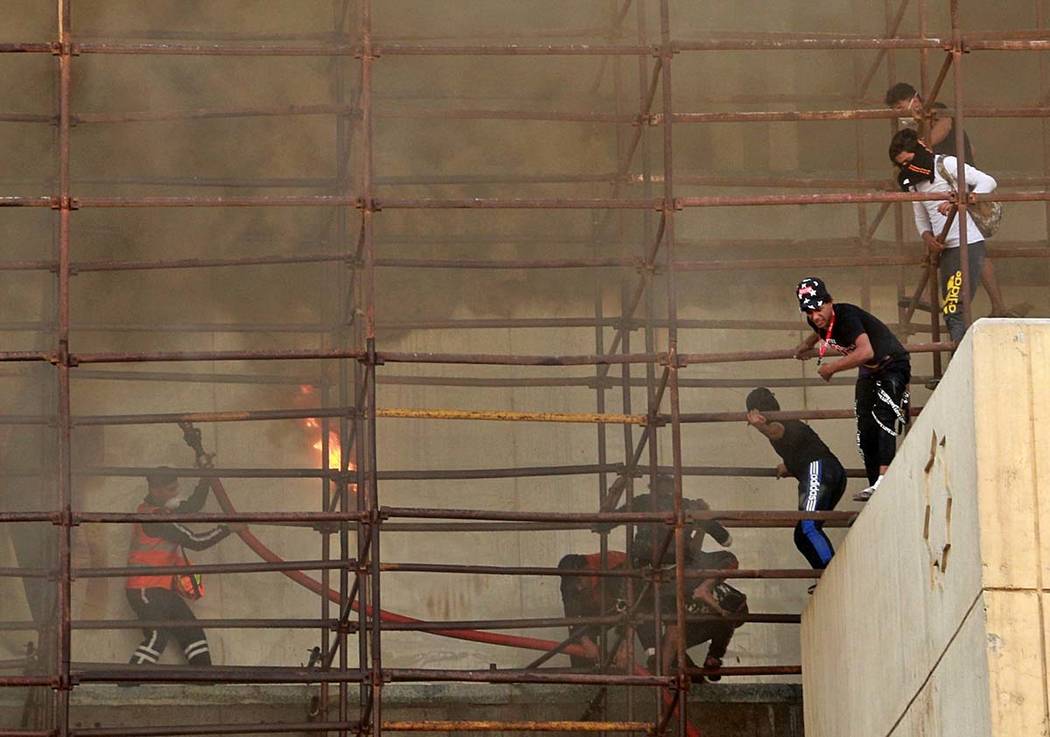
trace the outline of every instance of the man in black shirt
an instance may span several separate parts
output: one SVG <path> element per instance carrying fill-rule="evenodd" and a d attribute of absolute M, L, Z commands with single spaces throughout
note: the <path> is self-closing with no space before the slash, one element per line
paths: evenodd
<path fill-rule="evenodd" d="M 935 112 L 947 110 L 947 105 L 937 101 L 930 107 L 933 115 L 929 130 L 923 138 L 936 154 L 953 156 L 957 156 L 955 135 L 952 117 Z M 925 104 L 921 96 L 913 86 L 907 83 L 901 82 L 890 87 L 885 96 L 885 105 L 917 122 L 915 125 L 904 125 L 908 127 L 917 128 L 918 121 L 926 115 Z M 969 137 L 964 133 L 965 162 L 975 166 L 972 146 Z"/>
<path fill-rule="evenodd" d="M 691 568 L 728 570 L 739 567 L 738 558 L 728 551 L 702 552 L 702 544 L 705 533 L 710 534 L 722 547 L 727 548 L 732 544 L 732 538 L 727 529 L 717 521 L 694 522 L 686 532 L 686 566 Z M 662 566 L 675 564 L 675 546 L 672 538 L 659 561 L 653 560 L 667 533 L 673 534 L 673 528 L 662 522 L 637 525 L 632 547 L 632 565 L 637 568 L 651 565 Z M 651 494 L 640 495 L 616 509 L 615 512 L 674 512 L 674 478 L 669 475 L 659 473 L 651 487 Z M 718 613 L 725 614 L 713 592 L 714 587 L 720 582 L 716 579 L 706 579 L 693 592 L 693 596 Z M 702 511 L 710 508 L 704 499 L 682 499 L 686 509 Z M 600 523 L 591 529 L 596 532 L 609 531 L 618 525 L 612 523 Z"/>
<path fill-rule="evenodd" d="M 947 106 L 940 102 L 936 102 L 930 107 L 933 115 L 929 128 L 924 135 L 919 131 L 924 141 L 936 155 L 957 156 L 956 142 L 953 118 L 938 112 L 947 110 Z M 925 114 L 925 103 L 921 96 L 913 86 L 907 83 L 900 82 L 890 87 L 885 96 L 885 105 L 915 121 L 915 125 L 905 125 L 906 128 L 918 128 L 918 122 Z M 981 268 L 981 282 L 987 292 L 992 305 L 992 316 L 1007 317 L 1015 317 L 1027 312 L 1026 305 L 1021 305 L 1010 308 L 1006 305 L 999 286 L 992 259 L 984 259 Z M 964 130 L 965 163 L 976 167 L 971 141 Z"/>
<path fill-rule="evenodd" d="M 801 310 L 814 332 L 799 344 L 794 357 L 804 361 L 819 340 L 818 375 L 827 382 L 835 373 L 855 368 L 859 370 L 855 393 L 855 407 L 858 433 L 857 438 L 870 486 L 853 496 L 855 501 L 867 501 L 877 489 L 895 453 L 897 438 L 909 421 L 909 406 L 910 358 L 906 349 L 883 323 L 871 314 L 852 304 L 834 302 L 823 281 L 814 277 L 807 277 L 798 284 L 796 292 Z M 837 361 L 821 362 L 829 349 L 845 357 Z"/>
<path fill-rule="evenodd" d="M 809 425 L 798 420 L 770 421 L 761 413 L 779 411 L 781 407 L 769 388 L 761 387 L 750 392 L 746 399 L 747 422 L 766 437 L 783 462 L 777 466 L 777 478 L 792 476 L 798 480 L 798 510 L 803 511 L 832 511 L 845 491 L 847 476 L 841 463 Z M 794 539 L 796 546 L 814 569 L 824 569 L 834 554 L 833 546 L 824 531 L 822 521 L 802 520 L 795 526 Z"/>

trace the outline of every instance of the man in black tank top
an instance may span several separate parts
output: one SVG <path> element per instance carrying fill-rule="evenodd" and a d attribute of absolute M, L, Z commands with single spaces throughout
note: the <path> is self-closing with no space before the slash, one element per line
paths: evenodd
<path fill-rule="evenodd" d="M 800 308 L 813 332 L 796 347 L 795 358 L 807 360 L 813 348 L 820 342 L 817 374 L 827 382 L 836 373 L 857 368 L 858 372 L 855 394 L 855 412 L 857 420 L 857 440 L 870 486 L 853 496 L 854 501 L 867 501 L 875 492 L 895 455 L 897 438 L 909 421 L 910 354 L 880 319 L 855 305 L 834 302 L 823 281 L 814 277 L 807 277 L 795 288 Z M 834 361 L 821 361 L 827 352 L 844 357 Z"/>
<path fill-rule="evenodd" d="M 845 491 L 847 475 L 840 462 L 810 426 L 798 420 L 768 421 L 762 413 L 780 411 L 780 406 L 772 392 L 763 386 L 752 391 L 747 397 L 748 423 L 766 437 L 783 462 L 777 468 L 778 479 L 791 475 L 798 480 L 798 510 L 803 511 L 832 511 Z M 823 530 L 823 522 L 804 519 L 796 525 L 794 535 L 795 545 L 814 569 L 824 569 L 834 554 L 833 546 Z"/>

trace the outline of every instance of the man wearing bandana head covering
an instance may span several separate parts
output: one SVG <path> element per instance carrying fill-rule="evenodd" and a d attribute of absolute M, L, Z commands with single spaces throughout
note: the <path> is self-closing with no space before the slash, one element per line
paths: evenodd
<path fill-rule="evenodd" d="M 795 351 L 795 357 L 805 361 L 819 340 L 818 375 L 827 382 L 837 372 L 858 368 L 858 375 L 855 392 L 855 408 L 857 420 L 857 440 L 870 486 L 853 496 L 855 501 L 867 501 L 877 489 L 895 454 L 897 438 L 909 421 L 910 356 L 906 349 L 879 319 L 854 304 L 834 302 L 823 280 L 808 276 L 797 285 L 796 292 L 800 308 L 814 332 L 800 343 Z M 823 358 L 828 351 L 845 357 L 832 362 L 824 362 Z"/>
<path fill-rule="evenodd" d="M 943 243 L 936 236 L 943 231 L 954 205 L 946 200 L 913 202 L 916 227 L 931 256 L 938 263 L 944 320 L 953 341 L 961 341 L 966 329 L 962 314 L 961 301 L 964 288 L 972 301 L 982 270 L 985 254 L 984 237 L 973 218 L 967 218 L 967 233 L 970 284 L 963 285 L 958 219 L 953 220 Z M 902 191 L 926 194 L 953 192 L 954 188 L 944 175 L 943 171 L 954 177 L 958 165 L 956 157 L 935 155 L 912 129 L 904 129 L 895 135 L 889 148 L 889 157 L 899 169 L 898 183 Z M 996 179 L 966 163 L 965 174 L 967 189 L 977 194 L 986 194 L 996 190 Z"/>

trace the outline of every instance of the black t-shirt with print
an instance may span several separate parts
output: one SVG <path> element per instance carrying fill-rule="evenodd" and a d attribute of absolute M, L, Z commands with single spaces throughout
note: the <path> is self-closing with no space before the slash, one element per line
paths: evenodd
<path fill-rule="evenodd" d="M 850 354 L 856 347 L 856 340 L 862 334 L 867 334 L 874 353 L 873 359 L 860 367 L 861 374 L 876 372 L 896 362 L 909 360 L 909 353 L 886 325 L 877 318 L 859 307 L 848 303 L 833 303 L 834 321 L 828 347 L 830 353 Z M 807 322 L 822 340 L 827 338 L 827 330 L 817 328 L 807 316 Z"/>

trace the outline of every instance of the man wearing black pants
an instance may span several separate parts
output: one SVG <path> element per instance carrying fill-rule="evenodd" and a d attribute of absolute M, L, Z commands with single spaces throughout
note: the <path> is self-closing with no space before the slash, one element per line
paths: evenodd
<path fill-rule="evenodd" d="M 685 641 L 687 650 L 709 641 L 702 667 L 708 669 L 720 669 L 734 633 L 744 622 L 738 619 L 711 619 L 687 622 Z M 666 674 L 673 670 L 677 637 L 677 625 L 674 619 L 676 596 L 673 587 L 668 586 L 661 595 L 661 608 L 664 618 L 670 617 L 664 630 L 662 655 Z M 739 616 L 749 614 L 746 596 L 723 583 L 715 587 L 715 595 L 724 614 Z M 637 632 L 647 658 L 647 669 L 655 674 L 655 621 L 649 627 L 647 622 L 639 625 Z M 716 614 L 709 606 L 692 598 L 687 606 L 687 616 Z M 722 561 L 712 560 L 713 568 L 723 569 L 727 567 L 728 559 L 724 557 Z M 732 557 L 735 564 L 735 556 L 725 551 L 719 551 L 708 555 Z M 697 666 L 687 654 L 687 667 L 693 668 Z M 722 676 L 710 675 L 707 680 L 718 681 Z M 654 611 L 650 603 L 646 607 L 646 611 Z M 648 593 L 648 602 L 652 601 L 652 594 Z"/>
<path fill-rule="evenodd" d="M 780 411 L 780 405 L 769 388 L 761 387 L 750 392 L 746 399 L 747 422 L 766 437 L 783 462 L 776 469 L 778 479 L 791 475 L 798 480 L 798 510 L 803 511 L 829 511 L 834 509 L 845 490 L 847 479 L 845 470 L 837 458 L 809 425 L 799 420 L 769 421 L 762 413 Z M 794 537 L 796 546 L 814 569 L 824 569 L 834 554 L 832 543 L 824 532 L 822 521 L 802 520 L 795 526 Z"/>
<path fill-rule="evenodd" d="M 834 303 L 823 281 L 814 277 L 807 277 L 798 284 L 796 292 L 800 308 L 813 332 L 797 346 L 794 357 L 805 361 L 819 340 L 818 375 L 827 382 L 836 373 L 855 368 L 859 369 L 855 392 L 855 409 L 857 420 L 857 440 L 870 485 L 853 496 L 854 501 L 867 501 L 877 489 L 896 452 L 896 440 L 909 421 L 910 355 L 883 322 L 864 310 L 849 303 Z M 823 362 L 824 355 L 830 350 L 845 357 L 833 362 Z"/>
<path fill-rule="evenodd" d="M 203 550 L 216 544 L 242 525 L 222 525 L 201 533 L 194 532 L 178 522 L 163 520 L 164 515 L 172 512 L 189 513 L 200 511 L 204 506 L 210 486 L 208 479 L 202 479 L 191 496 L 184 501 L 178 501 L 178 478 L 170 468 L 158 468 L 147 476 L 148 494 L 136 511 L 158 515 L 157 521 L 135 523 L 128 561 L 129 566 L 160 567 L 187 566 L 188 562 L 184 549 Z M 126 584 L 126 597 L 139 620 L 170 620 L 197 621 L 186 601 L 200 598 L 204 594 L 199 578 L 191 574 L 145 574 L 128 577 Z M 131 657 L 130 664 L 157 663 L 171 637 L 179 643 L 188 662 L 195 666 L 208 666 L 212 663 L 206 635 L 201 627 L 153 628 L 143 628 L 145 637 Z"/>
<path fill-rule="evenodd" d="M 693 522 L 686 531 L 686 566 L 691 568 L 712 569 L 726 569 L 739 567 L 736 557 L 727 551 L 708 553 L 702 550 L 703 538 L 709 533 L 721 547 L 728 548 L 732 543 L 732 538 L 728 530 L 716 520 Z M 621 505 L 615 512 L 674 512 L 674 478 L 666 474 L 658 474 L 651 486 L 651 493 L 633 497 L 630 504 Z M 653 557 L 669 532 L 673 534 L 673 529 L 662 522 L 637 525 L 632 550 L 632 564 L 636 569 L 654 564 Z M 707 579 L 695 588 L 694 595 L 714 611 L 724 614 L 712 590 L 719 580 Z M 657 566 L 675 565 L 675 547 L 673 537 L 664 551 L 662 559 L 656 562 Z M 705 511 L 711 507 L 702 499 L 691 499 L 683 497 L 683 505 L 686 510 Z M 611 531 L 617 525 L 609 523 L 600 523 L 591 529 L 595 532 Z"/>

